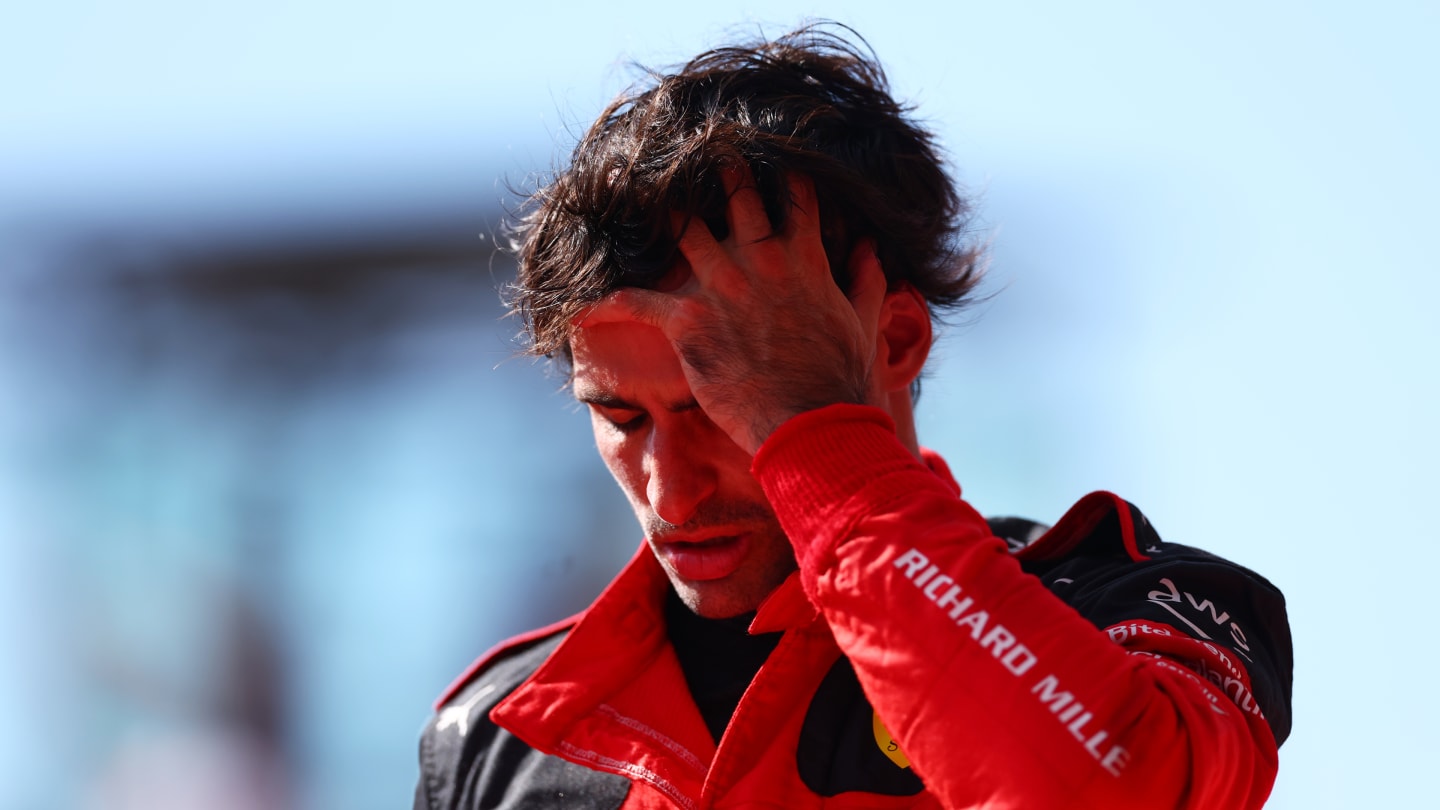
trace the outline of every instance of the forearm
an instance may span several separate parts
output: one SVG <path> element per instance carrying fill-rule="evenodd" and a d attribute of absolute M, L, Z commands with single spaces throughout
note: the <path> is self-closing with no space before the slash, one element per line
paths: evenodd
<path fill-rule="evenodd" d="M 1250 807 L 1262 803 L 1275 774 L 1275 746 L 1262 722 L 1245 714 L 1177 658 L 1127 652 L 1021 569 L 984 522 L 950 487 L 898 444 L 880 411 L 843 406 L 805 414 L 781 427 L 755 458 L 755 472 L 795 544 L 807 593 L 825 615 L 872 703 L 931 789 L 956 807 L 984 798 L 1031 806 Z"/>

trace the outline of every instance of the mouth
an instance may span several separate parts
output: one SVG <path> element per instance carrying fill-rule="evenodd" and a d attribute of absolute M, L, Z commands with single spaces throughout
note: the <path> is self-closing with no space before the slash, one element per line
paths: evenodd
<path fill-rule="evenodd" d="M 749 539 L 747 534 L 710 537 L 700 540 L 677 540 L 651 539 L 651 546 L 660 562 L 677 576 L 684 580 L 700 582 L 720 579 L 733 574 L 742 564 L 749 549 Z"/>

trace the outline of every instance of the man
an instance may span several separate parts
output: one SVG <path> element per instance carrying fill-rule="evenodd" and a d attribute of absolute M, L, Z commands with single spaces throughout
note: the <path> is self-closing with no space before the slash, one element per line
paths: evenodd
<path fill-rule="evenodd" d="M 598 450 L 635 510 L 646 540 L 628 566 L 584 614 L 500 645 L 451 687 L 422 738 L 417 808 L 506 807 L 1259 807 L 1275 779 L 1277 743 L 1288 734 L 1291 652 L 1282 596 L 1263 578 L 1204 552 L 1163 542 L 1134 507 L 1107 492 L 1087 496 L 1050 529 L 1014 519 L 989 524 L 965 502 L 944 461 L 919 446 L 913 415 L 915 387 L 932 342 L 931 312 L 963 303 L 978 279 L 976 252 L 962 246 L 965 209 L 928 136 L 889 95 L 879 65 L 841 38 L 813 27 L 776 40 L 710 52 L 614 103 L 578 144 L 569 165 L 531 199 L 517 230 L 520 270 L 514 297 L 536 352 L 556 358 L 591 415 Z"/>

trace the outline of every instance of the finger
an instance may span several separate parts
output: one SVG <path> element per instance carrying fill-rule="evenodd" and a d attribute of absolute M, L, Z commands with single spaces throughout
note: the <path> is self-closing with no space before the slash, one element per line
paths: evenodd
<path fill-rule="evenodd" d="M 582 329 L 602 324 L 636 322 L 650 325 L 665 331 L 677 303 L 675 296 L 639 288 L 622 288 L 606 296 L 596 303 L 578 313 L 571 321 L 575 328 Z"/>
<path fill-rule="evenodd" d="M 813 180 L 807 175 L 791 172 L 786 175 L 786 180 L 790 203 L 790 207 L 783 233 L 788 237 L 817 238 L 821 228 L 818 200 Z"/>
<path fill-rule="evenodd" d="M 867 237 L 860 240 L 852 250 L 847 263 L 851 281 L 851 288 L 847 295 L 871 344 L 873 344 L 877 333 L 880 316 L 888 286 L 884 271 L 875 252 L 874 240 Z"/>
<path fill-rule="evenodd" d="M 760 241 L 769 237 L 774 233 L 755 181 L 748 165 L 742 162 L 737 166 L 726 166 L 719 171 L 727 197 L 726 217 L 734 240 L 742 245 Z"/>
<path fill-rule="evenodd" d="M 728 257 L 701 218 L 678 211 L 671 211 L 672 232 L 679 234 L 677 245 L 683 257 L 688 263 L 697 280 L 703 285 L 710 285 L 712 280 Z"/>

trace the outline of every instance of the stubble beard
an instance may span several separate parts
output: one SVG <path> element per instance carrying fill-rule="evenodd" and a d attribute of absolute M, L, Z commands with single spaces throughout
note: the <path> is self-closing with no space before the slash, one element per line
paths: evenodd
<path fill-rule="evenodd" d="M 677 526 L 664 521 L 651 513 L 644 522 L 645 535 L 654 554 L 654 539 L 674 535 L 703 535 L 718 530 L 729 533 L 737 529 L 747 535 L 750 544 L 744 560 L 733 574 L 714 580 L 692 581 L 682 578 L 661 561 L 661 566 L 680 599 L 691 611 L 704 618 L 727 618 L 755 611 L 763 600 L 797 568 L 791 544 L 768 505 L 743 502 L 727 504 L 706 504 L 685 524 Z"/>

